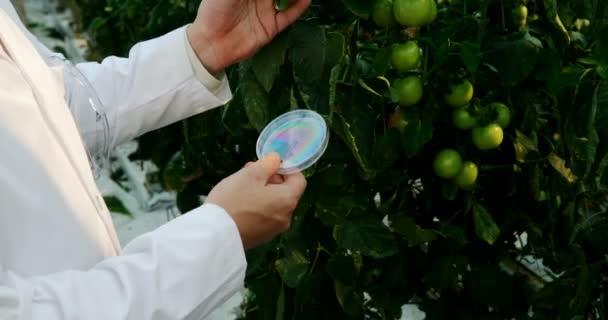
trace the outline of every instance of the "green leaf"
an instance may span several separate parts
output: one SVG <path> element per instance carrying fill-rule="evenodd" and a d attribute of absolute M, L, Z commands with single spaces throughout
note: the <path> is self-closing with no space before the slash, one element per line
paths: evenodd
<path fill-rule="evenodd" d="M 425 144 L 432 140 L 434 127 L 432 123 L 421 119 L 419 115 L 411 113 L 404 115 L 408 122 L 407 126 L 403 130 L 402 137 L 406 154 L 410 158 L 418 154 Z"/>
<path fill-rule="evenodd" d="M 543 0 L 542 2 L 543 4 L 545 17 L 550 26 L 552 27 L 558 38 L 558 42 L 564 45 L 570 44 L 571 40 L 570 36 L 567 30 L 563 24 L 558 13 L 558 7 L 557 0 Z"/>
<path fill-rule="evenodd" d="M 346 286 L 338 281 L 334 281 L 334 286 L 336 297 L 340 305 L 344 311 L 346 313 L 352 317 L 357 318 L 361 318 L 361 314 L 363 310 L 363 303 L 364 301 L 362 293 L 357 291 L 354 287 L 350 286 Z"/>
<path fill-rule="evenodd" d="M 599 76 L 603 78 L 604 80 L 608 80 L 608 64 L 601 64 L 596 67 L 596 70 Z"/>
<path fill-rule="evenodd" d="M 306 257 L 302 253 L 298 251 L 293 251 L 286 257 L 275 261 L 275 267 L 281 277 L 283 281 L 288 287 L 293 288 L 297 287 L 300 281 L 308 271 L 308 267 L 310 263 Z"/>
<path fill-rule="evenodd" d="M 441 189 L 441 193 L 443 197 L 447 200 L 452 201 L 456 199 L 460 190 L 458 186 L 454 181 L 445 181 L 442 185 Z"/>
<path fill-rule="evenodd" d="M 326 269 L 329 274 L 333 279 L 338 281 L 343 284 L 348 285 L 355 285 L 359 271 L 360 267 L 356 265 L 357 261 L 355 261 L 354 256 L 350 255 L 349 256 L 341 255 L 337 255 L 332 256 L 327 263 Z"/>
<path fill-rule="evenodd" d="M 294 78 L 306 108 L 314 110 L 324 115 L 329 115 L 335 102 L 335 87 L 340 77 L 342 67 L 340 63 L 344 55 L 346 41 L 343 35 L 339 33 L 326 33 L 324 29 L 313 23 L 302 22 L 296 24 L 291 30 L 289 36 L 291 48 L 290 53 L 290 61 L 292 62 Z"/>
<path fill-rule="evenodd" d="M 606 169 L 608 166 L 608 151 L 599 161 L 597 167 L 596 176 L 595 178 L 596 188 L 600 189 L 604 187 L 602 184 L 602 182 Z"/>
<path fill-rule="evenodd" d="M 334 227 L 333 236 L 339 246 L 346 249 L 361 253 L 363 255 L 379 258 L 387 257 L 396 254 L 398 250 L 395 239 L 389 229 L 379 221 L 371 220 L 358 220 L 350 221 Z"/>
<path fill-rule="evenodd" d="M 485 267 L 480 270 L 473 270 L 469 276 L 472 299 L 485 305 L 496 307 L 511 308 L 515 307 L 514 303 L 516 298 L 515 283 L 513 278 L 496 266 L 494 267 Z M 500 291 L 496 289 L 500 287 Z"/>
<path fill-rule="evenodd" d="M 186 162 L 181 151 L 179 151 L 168 162 L 162 173 L 164 184 L 167 189 L 179 192 L 184 190 L 187 183 L 202 176 L 202 171 L 196 170 L 190 166 L 190 163 Z"/>
<path fill-rule="evenodd" d="M 424 229 L 417 225 L 413 218 L 404 215 L 400 215 L 391 218 L 391 222 L 390 227 L 396 231 L 404 236 L 408 241 L 410 246 L 418 246 L 432 241 L 438 239 L 438 234 L 433 230 Z"/>
<path fill-rule="evenodd" d="M 226 129 L 230 134 L 235 136 L 241 134 L 244 128 L 246 128 L 248 124 L 248 119 L 243 103 L 243 97 L 240 93 L 240 90 L 237 88 L 234 94 L 234 98 L 229 102 L 222 108 L 222 114 L 221 119 L 223 124 Z"/>
<path fill-rule="evenodd" d="M 354 175 L 351 169 L 352 164 L 344 163 L 332 163 L 323 168 L 319 168 L 317 172 L 319 180 L 324 186 L 333 187 L 339 187 L 347 185 L 351 185 L 354 178 Z"/>
<path fill-rule="evenodd" d="M 486 242 L 491 245 L 496 241 L 500 233 L 500 231 L 494 220 L 490 214 L 485 208 L 478 204 L 473 205 L 473 216 L 475 231 L 478 237 Z"/>
<path fill-rule="evenodd" d="M 244 62 L 239 66 L 240 80 L 239 92 L 242 96 L 243 101 L 243 105 L 250 123 L 251 123 L 260 133 L 269 121 L 269 97 L 268 95 L 251 70 L 250 66 Z"/>
<path fill-rule="evenodd" d="M 399 132 L 395 130 L 390 130 L 383 136 L 376 140 L 376 143 L 374 149 L 374 163 L 378 169 L 385 169 L 393 165 L 400 155 L 401 147 L 400 141 Z"/>
<path fill-rule="evenodd" d="M 274 251 L 276 244 L 274 241 L 272 241 L 246 251 L 247 267 L 247 276 L 254 274 L 261 274 L 274 267 L 273 265 L 268 262 L 268 255 Z"/>
<path fill-rule="evenodd" d="M 596 159 L 597 148 L 600 141 L 596 127 L 596 118 L 598 111 L 598 103 L 599 91 L 601 87 L 599 84 L 595 89 L 588 109 L 586 108 L 583 110 L 588 111 L 584 120 L 583 119 L 584 141 L 576 145 L 577 149 L 579 149 L 586 164 L 585 177 L 591 173 L 591 168 Z"/>
<path fill-rule="evenodd" d="M 345 52 L 346 39 L 342 33 L 334 32 L 328 32 L 326 36 L 327 40 L 326 54 L 326 58 L 325 65 L 326 69 L 332 68 L 340 62 L 344 58 Z"/>
<path fill-rule="evenodd" d="M 354 14 L 365 19 L 367 19 L 371 14 L 373 7 L 374 1 L 366 0 L 342 0 L 345 6 Z"/>
<path fill-rule="evenodd" d="M 561 57 L 555 51 L 544 49 L 540 52 L 537 65 L 536 70 L 532 76 L 533 77 L 538 80 L 547 82 L 549 88 L 553 90 L 557 87 L 559 83 L 560 73 L 562 68 L 561 61 Z"/>
<path fill-rule="evenodd" d="M 481 62 L 481 49 L 479 43 L 467 42 L 463 42 L 459 45 L 460 51 L 460 57 L 465 65 L 468 71 L 472 74 L 476 74 L 478 68 Z"/>
<path fill-rule="evenodd" d="M 352 211 L 358 208 L 363 211 L 367 210 L 367 202 L 364 197 L 357 197 L 353 194 L 333 193 L 326 193 L 329 191 L 325 188 L 319 188 L 324 193 L 318 195 L 318 200 L 315 205 L 316 207 L 316 215 L 324 224 L 331 226 L 343 223 L 347 220 Z"/>
<path fill-rule="evenodd" d="M 441 223 L 438 229 L 439 233 L 445 237 L 451 240 L 456 244 L 460 246 L 463 246 L 467 244 L 467 239 L 466 234 L 463 228 L 445 223 Z"/>
<path fill-rule="evenodd" d="M 293 65 L 296 78 L 309 85 L 319 81 L 322 77 L 325 66 L 327 52 L 326 50 L 328 42 L 325 31 L 317 24 L 306 22 L 299 22 L 293 25 L 289 33 L 290 54 L 289 57 Z"/>
<path fill-rule="evenodd" d="M 489 51 L 485 55 L 488 63 L 494 67 L 497 71 L 497 75 L 503 84 L 510 87 L 514 86 L 528 77 L 536 67 L 542 47 L 542 43 L 536 38 L 528 33 L 516 38 L 508 37 L 500 38 L 494 43 Z"/>
<path fill-rule="evenodd" d="M 578 271 L 578 274 L 576 278 L 576 290 L 570 302 L 570 307 L 573 313 L 577 314 L 581 314 L 585 313 L 589 305 L 590 300 L 593 299 L 593 293 L 597 286 L 598 277 L 594 277 L 589 267 L 585 253 L 579 245 L 574 245 L 573 249 Z"/>
<path fill-rule="evenodd" d="M 176 204 L 180 212 L 185 213 L 189 212 L 193 210 L 201 205 L 200 195 L 191 183 L 190 185 L 185 186 L 187 187 L 182 191 L 177 193 L 176 200 Z"/>
<path fill-rule="evenodd" d="M 328 78 L 327 85 L 328 91 L 325 91 L 325 87 L 323 87 L 323 94 L 329 97 L 323 100 L 328 102 L 328 114 L 330 115 L 334 113 L 336 104 L 336 88 L 342 76 L 343 70 L 345 66 L 343 62 L 345 53 L 346 40 L 343 34 L 333 32 L 327 34 L 328 43 L 326 68 L 324 72 L 324 78 Z M 326 83 L 324 79 L 323 82 Z"/>
<path fill-rule="evenodd" d="M 439 253 L 434 255 L 431 267 L 424 275 L 424 282 L 430 287 L 439 290 L 452 286 L 458 281 L 458 275 L 465 273 L 467 266 L 467 259 L 465 256 L 455 255 L 447 255 Z"/>
<path fill-rule="evenodd" d="M 275 38 L 273 42 L 263 48 L 252 58 L 251 65 L 253 72 L 263 87 L 268 92 L 272 89 L 275 79 L 279 73 L 281 67 L 284 63 L 288 45 L 288 39 L 287 34 L 281 34 Z M 288 0 L 284 0 L 286 3 Z"/>
<path fill-rule="evenodd" d="M 390 66 L 391 47 L 387 46 L 382 48 L 377 52 L 372 64 L 373 76 L 384 76 L 387 71 L 389 70 Z"/>
<path fill-rule="evenodd" d="M 277 312 L 279 308 L 278 303 L 282 285 L 275 273 L 267 273 L 265 275 L 248 279 L 247 284 L 248 289 L 255 294 L 255 298 L 252 302 L 259 311 L 258 312 L 259 319 L 270 320 L 276 319 Z"/>
<path fill-rule="evenodd" d="M 367 103 L 369 99 L 365 92 L 356 87 L 351 87 L 343 85 L 338 87 L 337 100 L 340 104 L 336 106 L 336 112 L 331 122 L 336 133 L 344 142 L 348 146 L 363 172 L 365 178 L 373 177 L 376 173 L 371 164 L 373 153 L 375 134 L 374 130 L 376 118 L 379 114 L 373 111 Z"/>
<path fill-rule="evenodd" d="M 132 215 L 129 211 L 124 205 L 121 200 L 116 197 L 112 196 L 104 196 L 104 203 L 105 201 L 107 207 L 110 212 L 118 214 L 122 214 L 131 216 Z"/>
<path fill-rule="evenodd" d="M 516 137 L 513 142 L 517 161 L 522 163 L 526 161 L 528 154 L 533 151 L 538 151 L 537 143 L 530 138 L 525 135 L 520 131 L 516 129 Z"/>

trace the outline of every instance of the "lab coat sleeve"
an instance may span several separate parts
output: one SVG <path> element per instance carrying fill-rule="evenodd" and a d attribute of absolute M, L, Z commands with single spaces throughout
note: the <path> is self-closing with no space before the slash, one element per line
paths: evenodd
<path fill-rule="evenodd" d="M 188 214 L 181 216 L 153 232 L 138 237 L 125 247 L 122 255 L 103 261 L 90 270 L 80 271 L 67 271 L 48 275 L 25 278 L 10 270 L 0 271 L 0 319 L 17 320 L 75 320 L 79 319 L 98 320 L 127 320 L 202 319 L 242 287 L 246 266 L 243 247 L 235 224 L 222 208 L 212 205 L 205 205 Z"/>
<path fill-rule="evenodd" d="M 131 49 L 127 59 L 113 56 L 106 58 L 100 63 L 90 62 L 78 64 L 79 68 L 90 82 L 97 93 L 106 110 L 111 128 L 112 146 L 122 143 L 145 133 L 225 104 L 233 97 L 225 73 L 220 74 L 217 79 L 208 74 L 192 50 L 186 36 L 187 25 L 158 38 L 138 43 Z"/>

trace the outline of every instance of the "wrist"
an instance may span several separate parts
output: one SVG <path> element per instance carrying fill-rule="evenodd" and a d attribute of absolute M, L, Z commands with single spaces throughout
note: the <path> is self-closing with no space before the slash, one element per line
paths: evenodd
<path fill-rule="evenodd" d="M 218 51 L 215 45 L 215 42 L 203 33 L 198 31 L 198 28 L 189 25 L 186 30 L 187 38 L 192 48 L 198 59 L 208 72 L 215 76 L 216 75 L 221 73 L 226 67 L 219 58 Z"/>

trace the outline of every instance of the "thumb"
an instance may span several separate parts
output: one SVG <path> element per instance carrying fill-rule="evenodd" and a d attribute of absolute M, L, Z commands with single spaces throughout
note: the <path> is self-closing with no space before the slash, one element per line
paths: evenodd
<path fill-rule="evenodd" d="M 266 182 L 274 175 L 278 172 L 281 164 L 281 160 L 279 154 L 275 152 L 270 153 L 248 167 L 256 176 L 258 178 Z"/>

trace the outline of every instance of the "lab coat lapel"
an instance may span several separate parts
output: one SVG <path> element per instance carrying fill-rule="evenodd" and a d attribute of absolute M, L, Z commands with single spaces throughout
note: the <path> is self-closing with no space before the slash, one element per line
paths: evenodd
<path fill-rule="evenodd" d="M 80 177 L 84 189 L 88 194 L 98 214 L 104 223 L 117 253 L 120 251 L 120 245 L 113 228 L 112 222 L 106 206 L 95 184 L 84 146 L 75 123 L 64 99 L 64 86 L 61 78 L 47 66 L 32 44 L 0 7 L 0 38 L 8 54 L 21 71 L 24 76 L 29 82 L 43 114 L 55 138 L 62 147 L 73 167 Z"/>

